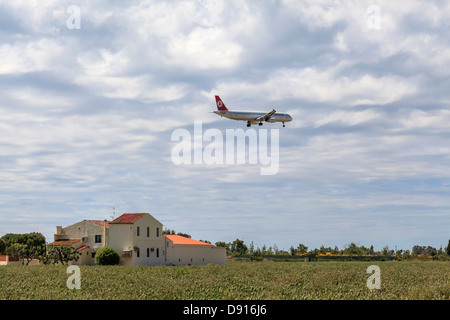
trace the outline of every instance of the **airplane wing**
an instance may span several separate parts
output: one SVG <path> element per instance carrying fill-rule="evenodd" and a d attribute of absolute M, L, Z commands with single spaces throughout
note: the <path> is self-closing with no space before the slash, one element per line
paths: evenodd
<path fill-rule="evenodd" d="M 275 113 L 276 113 L 276 111 L 274 108 L 273 110 L 266 114 L 262 116 L 255 119 L 257 121 L 264 121 L 268 119 Z"/>

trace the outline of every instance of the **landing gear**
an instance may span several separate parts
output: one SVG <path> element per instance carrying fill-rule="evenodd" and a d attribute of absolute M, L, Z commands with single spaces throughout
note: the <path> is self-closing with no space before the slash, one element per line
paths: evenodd
<path fill-rule="evenodd" d="M 264 124 L 261 122 L 259 122 L 259 126 L 262 126 Z"/>
<path fill-rule="evenodd" d="M 283 121 L 283 127 L 285 127 L 285 123 Z"/>
<path fill-rule="evenodd" d="M 250 121 L 247 121 L 247 127 L 250 127 L 251 125 Z"/>

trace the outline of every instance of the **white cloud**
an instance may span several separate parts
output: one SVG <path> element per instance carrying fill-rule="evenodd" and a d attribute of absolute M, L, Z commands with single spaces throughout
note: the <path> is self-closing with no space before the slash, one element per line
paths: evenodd
<path fill-rule="evenodd" d="M 88 89 L 93 93 L 109 98 L 116 99 L 129 99 L 138 100 L 145 103 L 168 101 L 176 100 L 182 98 L 186 93 L 186 86 L 182 84 L 170 84 L 166 86 L 161 86 L 154 78 L 147 76 L 142 76 L 118 77 L 91 75 L 81 75 L 75 78 L 75 83 Z"/>
<path fill-rule="evenodd" d="M 421 129 L 431 133 L 449 132 L 449 128 L 450 118 L 450 110 L 445 109 L 443 110 L 425 111 L 414 109 L 410 111 L 408 116 L 401 119 L 399 128 L 394 131 Z"/>
<path fill-rule="evenodd" d="M 195 29 L 186 36 L 181 35 L 169 42 L 168 52 L 170 56 L 170 61 L 175 65 L 205 70 L 210 69 L 223 69 L 236 67 L 239 61 L 239 57 L 243 50 L 240 45 L 236 44 L 222 28 L 200 28 Z"/>
<path fill-rule="evenodd" d="M 78 64 L 84 72 L 90 75 L 105 76 L 123 75 L 129 67 L 130 63 L 130 59 L 123 50 L 118 52 L 112 52 L 104 48 L 98 49 L 87 52 L 81 52 L 77 57 L 77 62 Z"/>
<path fill-rule="evenodd" d="M 338 106 L 353 106 L 363 104 L 371 105 L 391 103 L 416 92 L 417 80 L 413 79 L 406 79 L 393 75 L 387 75 L 380 77 L 376 77 L 370 74 L 366 74 L 354 76 L 348 76 L 340 72 L 340 66 L 328 70 L 320 71 L 309 67 L 301 69 L 282 69 L 269 74 L 266 81 L 253 83 L 243 82 L 221 82 L 214 91 L 230 96 L 242 95 L 257 96 L 264 96 L 272 100 L 279 100 L 291 98 L 313 102 L 332 103 Z"/>
<path fill-rule="evenodd" d="M 381 115 L 381 113 L 368 109 L 370 110 L 358 111 L 336 111 L 324 116 L 319 114 L 317 117 L 318 118 L 315 122 L 314 126 L 317 127 L 332 123 L 336 123 L 343 124 L 349 126 L 353 126 L 362 124 L 366 122 L 378 119 Z"/>
<path fill-rule="evenodd" d="M 31 41 L 18 40 L 12 44 L 6 43 L 0 46 L 0 55 L 2 58 L 0 62 L 0 74 L 17 74 L 38 71 L 48 70 L 54 66 L 55 58 L 63 52 L 63 48 L 53 40 L 47 39 L 39 39 L 41 40 Z"/>
<path fill-rule="evenodd" d="M 101 47 L 99 50 L 93 50 L 86 53 L 82 53 L 77 57 L 77 61 L 80 68 L 81 72 L 74 73 L 74 83 L 86 88 L 95 94 L 102 95 L 108 98 L 119 99 L 135 99 L 146 103 L 150 102 L 169 101 L 180 99 L 186 94 L 186 85 L 182 84 L 171 84 L 165 85 L 160 83 L 157 78 L 149 74 L 132 74 L 134 56 L 128 56 L 124 50 L 117 52 L 112 52 Z"/>
<path fill-rule="evenodd" d="M 420 137 L 409 135 L 394 136 L 390 135 L 370 136 L 355 132 L 342 134 L 325 134 L 309 137 L 304 145 L 290 148 L 280 155 L 280 172 L 285 172 L 290 175 L 300 177 L 304 180 L 327 183 L 344 183 L 348 184 L 375 181 L 393 181 L 405 179 L 417 179 L 450 178 L 445 162 L 437 162 L 430 166 L 429 157 L 440 156 L 448 156 L 450 147 L 444 147 L 445 139 L 437 139 L 433 137 Z"/>
<path fill-rule="evenodd" d="M 9 155 L 18 157 L 22 159 L 45 150 L 52 152 L 58 150 L 71 153 L 70 149 L 77 149 L 82 148 L 91 151 L 101 147 L 112 147 L 113 152 L 121 153 L 121 146 L 125 146 L 130 143 L 152 142 L 156 139 L 151 133 L 153 129 L 150 121 L 146 122 L 140 119 L 133 119 L 118 115 L 101 115 L 71 116 L 55 118 L 49 116 L 36 119 L 32 114 L 20 113 L 10 113 L 2 115 L 2 119 L 8 119 L 8 123 L 3 123 L 0 127 L 2 131 L 0 142 Z"/>
<path fill-rule="evenodd" d="M 340 241 L 351 230 L 371 231 L 363 223 L 401 226 L 382 233 L 382 237 L 414 237 L 415 227 L 438 208 L 448 210 L 448 124 L 450 116 L 446 107 L 450 99 L 446 88 L 450 55 L 447 34 L 450 5 L 436 2 L 411 1 L 407 4 L 389 1 L 223 1 L 144 1 L 137 3 L 81 2 L 81 30 L 69 30 L 66 25 L 68 2 L 0 2 L 5 25 L 1 32 L 0 57 L 0 148 L 2 156 L 0 175 L 0 217 L 3 229 L 20 231 L 16 224 L 36 219 L 26 211 L 47 218 L 46 227 L 53 232 L 54 225 L 94 216 L 109 217 L 113 203 L 125 211 L 142 210 L 161 212 L 172 222 L 186 221 L 191 233 L 207 230 L 211 220 L 217 221 L 214 237 L 243 236 L 250 241 L 255 234 L 242 227 L 250 225 L 263 228 L 255 219 L 272 228 L 260 241 L 274 237 L 289 224 L 295 231 L 279 240 L 294 244 L 300 228 L 305 238 L 329 236 L 327 231 L 334 229 Z M 276 176 L 261 177 L 259 166 L 174 166 L 170 160 L 170 130 L 182 127 L 189 129 L 197 119 L 221 129 L 246 125 L 206 113 L 214 108 L 213 94 L 220 94 L 231 109 L 277 106 L 276 110 L 289 112 L 295 119 L 280 130 L 280 170 Z M 370 24 L 376 11 L 367 11 L 373 4 L 379 8 L 379 29 Z M 13 224 L 1 216 L 12 212 L 17 219 Z M 433 216 L 440 225 L 449 225 L 438 213 Z M 433 242 L 445 234 L 431 229 Z M 230 218 L 239 217 L 239 223 L 228 228 Z M 216 212 L 205 213 L 204 208 L 214 204 Z M 267 123 L 263 128 L 280 128 Z"/>
<path fill-rule="evenodd" d="M 240 37 L 251 35 L 258 22 L 257 13 L 247 4 L 237 1 L 200 2 L 182 1 L 174 3 L 161 3 L 145 2 L 127 9 L 121 17 L 127 21 L 125 25 L 134 31 L 138 42 L 146 46 L 146 50 L 151 57 L 149 63 L 158 63 L 175 68 L 191 70 L 219 70 L 237 67 L 245 50 L 245 43 L 241 42 Z"/>
<path fill-rule="evenodd" d="M 46 2 L 32 0 L 30 1 L 25 1 L 19 0 L 14 2 L 6 1 L 0 1 L 0 6 L 4 12 L 14 17 L 15 22 L 29 34 L 36 34 L 53 35 L 57 34 L 59 28 L 63 25 L 65 26 L 65 21 L 66 17 L 64 17 L 60 14 L 63 10 L 61 1 L 54 0 L 44 1 Z"/>
<path fill-rule="evenodd" d="M 17 104 L 23 107 L 28 107 L 36 110 L 41 109 L 39 110 L 52 111 L 63 110 L 71 106 L 72 106 L 73 102 L 69 98 L 58 92 L 39 89 L 31 86 L 18 86 L 20 87 L 13 88 L 4 94 L 5 101 L 9 100 L 8 104 L 13 105 Z M 3 103 L 7 104 L 6 102 Z"/>
<path fill-rule="evenodd" d="M 320 1 L 283 0 L 283 4 L 288 8 L 284 9 L 295 16 L 312 31 L 323 28 L 329 28 L 348 17 L 349 11 L 348 12 L 349 6 L 346 6 L 345 3 L 341 2 Z"/>

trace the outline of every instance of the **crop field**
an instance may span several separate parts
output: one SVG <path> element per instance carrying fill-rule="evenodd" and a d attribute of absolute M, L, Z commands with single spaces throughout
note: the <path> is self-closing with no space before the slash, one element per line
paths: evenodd
<path fill-rule="evenodd" d="M 344 262 L 242 262 L 234 261 L 222 266 L 213 265 L 197 266 L 80 266 L 80 289 L 68 289 L 67 281 L 71 275 L 67 273 L 67 266 L 0 266 L 0 299 L 64 299 L 126 299 L 130 300 L 155 299 L 174 300 L 179 299 L 212 300 L 216 299 L 225 300 L 253 300 L 312 299 L 325 300 L 358 299 L 396 300 L 405 299 L 450 300 L 450 262 L 392 261 L 362 262 Z M 380 289 L 369 289 L 366 282 L 371 275 L 365 271 L 371 264 L 380 267 Z"/>

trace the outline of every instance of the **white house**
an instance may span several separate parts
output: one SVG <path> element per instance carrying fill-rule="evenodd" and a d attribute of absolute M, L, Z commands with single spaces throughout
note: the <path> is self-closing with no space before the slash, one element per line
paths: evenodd
<path fill-rule="evenodd" d="M 120 253 L 122 258 L 122 263 L 126 265 L 154 265 L 166 263 L 164 248 L 165 248 L 165 240 L 162 231 L 163 225 L 151 215 L 147 213 L 125 213 L 109 223 L 109 230 L 107 242 L 107 246 L 111 247 Z"/>
<path fill-rule="evenodd" d="M 83 221 L 75 223 L 66 227 L 56 226 L 56 234 L 54 234 L 54 241 L 48 245 L 71 245 L 78 249 L 80 256 L 76 264 L 83 265 L 94 265 L 94 260 L 95 252 L 100 248 L 107 246 L 106 242 L 108 231 L 108 222 L 99 220 L 83 220 Z"/>
<path fill-rule="evenodd" d="M 82 265 L 93 265 L 95 254 L 98 249 L 106 246 L 115 249 L 121 256 L 121 265 L 147 265 L 190 264 L 201 265 L 210 263 L 217 264 L 226 264 L 226 248 L 217 247 L 207 243 L 176 235 L 163 235 L 163 225 L 156 219 L 148 213 L 126 213 L 111 221 L 91 220 L 85 220 L 65 227 L 57 226 L 52 245 L 71 245 L 77 248 L 81 254 L 79 260 L 72 263 Z"/>

